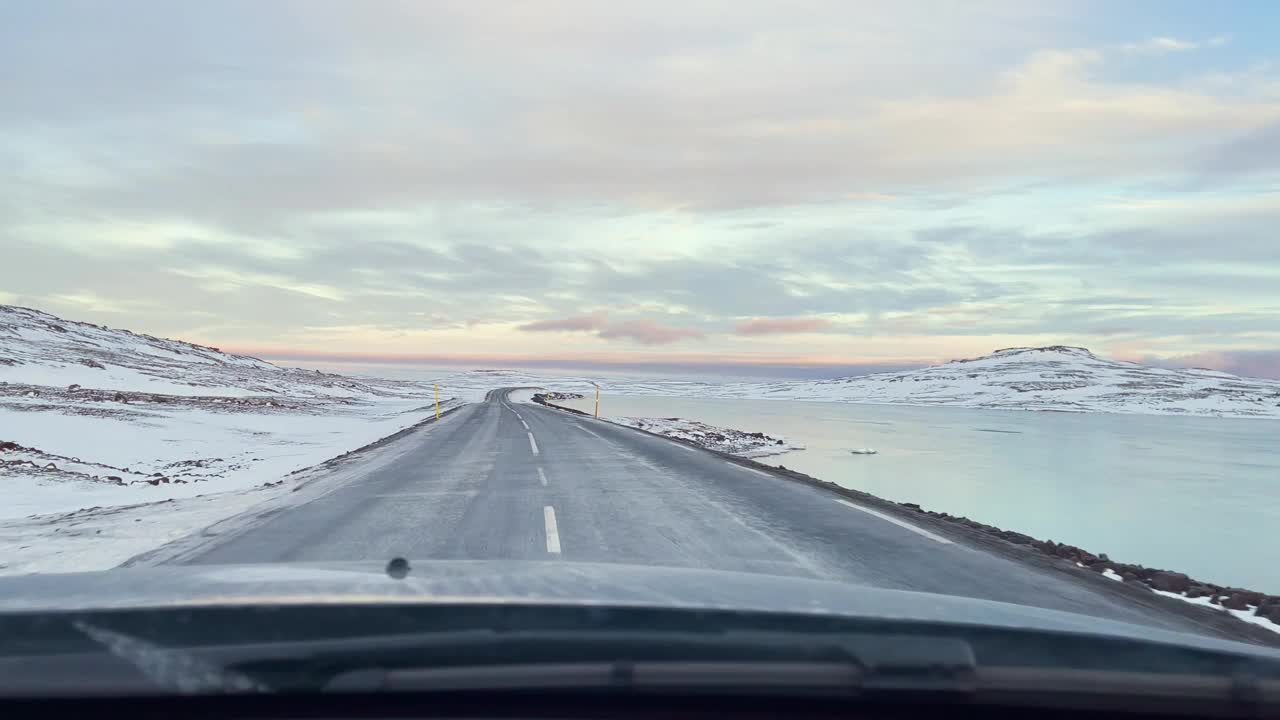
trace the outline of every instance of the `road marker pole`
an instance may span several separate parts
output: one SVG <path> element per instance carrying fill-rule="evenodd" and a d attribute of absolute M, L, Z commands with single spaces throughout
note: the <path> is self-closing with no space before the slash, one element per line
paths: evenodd
<path fill-rule="evenodd" d="M 435 397 L 435 417 L 438 421 L 440 418 L 439 395 L 439 388 L 437 383 L 433 385 Z"/>
<path fill-rule="evenodd" d="M 598 419 L 599 414 L 600 394 L 600 387 L 597 385 L 595 385 L 595 404 L 594 417 Z"/>

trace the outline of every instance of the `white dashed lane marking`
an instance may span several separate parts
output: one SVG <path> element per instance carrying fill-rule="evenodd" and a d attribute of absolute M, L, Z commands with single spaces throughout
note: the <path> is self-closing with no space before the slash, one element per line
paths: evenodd
<path fill-rule="evenodd" d="M 553 506 L 544 506 L 544 520 L 546 536 L 546 544 L 547 552 L 557 554 L 561 553 L 561 548 L 555 512 Z"/>

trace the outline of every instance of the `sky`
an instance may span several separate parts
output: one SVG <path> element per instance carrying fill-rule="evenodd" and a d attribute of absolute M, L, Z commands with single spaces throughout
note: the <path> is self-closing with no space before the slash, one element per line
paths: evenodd
<path fill-rule="evenodd" d="M 0 3 L 0 302 L 269 357 L 729 368 L 892 368 L 982 354 L 1010 346 L 1072 344 L 1115 358 L 1280 375 L 1280 4 L 1269 2 L 746 2 L 742 0 L 473 2 L 376 1 L 67 2 Z"/>

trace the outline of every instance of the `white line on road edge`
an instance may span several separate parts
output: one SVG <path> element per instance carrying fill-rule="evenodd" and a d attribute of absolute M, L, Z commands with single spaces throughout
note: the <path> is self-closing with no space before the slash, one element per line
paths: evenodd
<path fill-rule="evenodd" d="M 911 531 L 941 544 L 955 544 L 950 540 L 942 537 L 880 512 L 854 503 L 843 499 L 837 499 L 837 502 L 877 517 Z"/>
<path fill-rule="evenodd" d="M 542 486 L 547 486 L 547 479 L 543 470 L 541 466 L 537 468 L 537 473 L 539 477 Z"/>
<path fill-rule="evenodd" d="M 547 552 L 559 554 L 561 550 L 557 523 L 553 506 L 544 506 L 544 518 L 546 537 Z"/>
<path fill-rule="evenodd" d="M 764 471 L 757 469 L 738 466 L 745 470 L 764 477 L 770 478 L 774 478 L 775 476 L 771 474 Z"/>
<path fill-rule="evenodd" d="M 583 426 L 579 425 L 575 425 L 578 429 L 599 439 L 604 439 L 603 437 L 591 430 Z"/>
<path fill-rule="evenodd" d="M 522 425 L 527 431 L 530 430 L 530 429 L 527 423 L 522 419 L 520 421 Z"/>
<path fill-rule="evenodd" d="M 532 453 L 535 456 L 539 455 L 539 450 L 534 437 L 531 432 L 528 433 L 528 437 Z"/>

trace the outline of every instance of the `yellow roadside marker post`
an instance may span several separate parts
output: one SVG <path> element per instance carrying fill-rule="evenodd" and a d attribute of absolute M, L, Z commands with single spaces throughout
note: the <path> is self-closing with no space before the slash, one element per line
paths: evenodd
<path fill-rule="evenodd" d="M 595 406 L 594 417 L 598 419 L 599 414 L 600 394 L 600 389 L 599 385 L 592 384 L 595 385 Z"/>
<path fill-rule="evenodd" d="M 433 384 L 434 391 L 435 397 L 435 418 L 438 420 L 440 417 L 439 394 L 439 388 L 438 384 Z"/>

